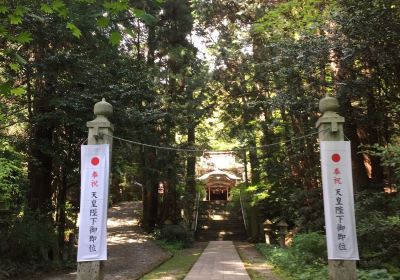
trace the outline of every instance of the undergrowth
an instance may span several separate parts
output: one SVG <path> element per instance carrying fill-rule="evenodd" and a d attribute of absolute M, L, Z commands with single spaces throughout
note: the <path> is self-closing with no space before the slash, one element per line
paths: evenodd
<path fill-rule="evenodd" d="M 290 280 L 307 280 L 328 279 L 328 275 L 326 255 L 326 249 L 325 236 L 315 232 L 312 233 L 300 234 L 294 237 L 292 245 L 286 249 L 274 246 L 270 246 L 265 244 L 257 244 L 256 247 L 276 269 L 277 273 Z M 388 270 L 384 268 L 381 269 L 357 270 L 357 279 L 362 280 L 395 280 L 400 279 L 396 274 L 389 274 Z"/>

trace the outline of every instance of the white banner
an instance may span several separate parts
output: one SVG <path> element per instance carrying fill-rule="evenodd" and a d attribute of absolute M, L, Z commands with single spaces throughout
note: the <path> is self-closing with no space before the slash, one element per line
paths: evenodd
<path fill-rule="evenodd" d="M 107 211 L 108 197 L 109 169 L 110 165 L 109 160 L 109 144 L 102 145 L 81 145 L 81 190 L 79 228 L 78 250 L 77 261 L 80 262 L 86 261 L 107 260 Z"/>
<path fill-rule="evenodd" d="M 321 141 L 321 159 L 324 205 L 326 232 L 328 255 L 328 259 L 347 260 L 359 260 L 359 256 L 356 233 L 354 208 L 353 185 L 351 161 L 351 153 L 350 142 L 346 141 Z"/>

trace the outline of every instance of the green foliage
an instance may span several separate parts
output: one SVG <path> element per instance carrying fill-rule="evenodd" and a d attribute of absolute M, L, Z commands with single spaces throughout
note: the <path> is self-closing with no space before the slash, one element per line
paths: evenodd
<path fill-rule="evenodd" d="M 371 146 L 364 146 L 363 148 L 366 153 L 374 156 L 378 156 L 381 160 L 381 165 L 387 168 L 393 172 L 393 176 L 395 180 L 393 183 L 399 186 L 400 182 L 400 147 L 396 144 L 389 144 L 385 147 L 375 144 Z"/>
<path fill-rule="evenodd" d="M 398 194 L 376 193 L 365 192 L 358 194 L 356 201 L 357 233 L 360 252 L 360 263 L 361 267 L 369 269 L 386 267 L 390 271 L 392 271 L 392 267 L 396 267 L 400 261 L 400 252 L 399 248 L 400 240 L 400 200 Z"/>
<path fill-rule="evenodd" d="M 51 222 L 48 218 L 36 213 L 26 213 L 23 217 L 18 219 L 10 231 L 9 235 L 6 237 L 8 241 L 8 248 L 7 252 L 9 258 L 20 262 L 33 261 L 40 262 L 49 260 L 49 253 L 53 251 L 56 245 L 56 236 Z"/>
<path fill-rule="evenodd" d="M 304 261 L 305 264 L 318 264 L 318 263 L 322 264 L 326 263 L 326 257 L 327 253 L 326 248 L 326 238 L 323 234 L 315 232 L 311 232 L 309 233 L 299 234 L 294 236 L 292 246 L 291 244 L 290 250 L 295 257 L 298 258 L 298 262 Z"/>
<path fill-rule="evenodd" d="M 110 40 L 111 45 L 115 46 L 119 45 L 122 39 L 122 35 L 117 31 L 112 31 L 110 34 L 109 40 Z"/>
<path fill-rule="evenodd" d="M 254 31 L 261 33 L 266 36 L 271 36 L 271 37 L 288 35 L 296 39 L 308 33 L 317 33 L 318 29 L 325 24 L 329 17 L 335 6 L 335 1 L 330 1 L 310 0 L 304 1 L 296 0 L 293 0 L 282 3 L 269 11 L 254 25 Z"/>
<path fill-rule="evenodd" d="M 266 200 L 270 195 L 270 193 L 271 185 L 270 185 L 263 181 L 257 184 L 246 186 L 244 185 L 246 184 L 241 184 L 235 187 L 232 191 L 232 192 L 234 199 L 239 199 L 239 193 L 241 193 L 243 201 L 247 203 L 251 206 L 257 205 L 258 203 Z"/>
<path fill-rule="evenodd" d="M 148 25 L 154 25 L 157 21 L 157 20 L 154 16 L 150 14 L 145 12 L 144 10 L 136 8 L 132 9 L 132 12 L 135 16 L 136 17 L 140 19 L 145 23 Z"/>
<path fill-rule="evenodd" d="M 68 22 L 66 26 L 72 33 L 75 37 L 80 38 L 81 34 L 82 35 L 81 31 L 73 24 L 74 23 Z"/>
<path fill-rule="evenodd" d="M 179 241 L 175 241 L 163 239 L 157 239 L 156 242 L 157 244 L 166 250 L 174 254 L 179 251 L 187 247 L 183 242 Z"/>
<path fill-rule="evenodd" d="M 97 25 L 100 27 L 104 28 L 108 26 L 110 22 L 109 18 L 105 17 L 99 17 L 97 20 Z"/>
<path fill-rule="evenodd" d="M 177 245 L 173 246 L 176 247 L 171 250 L 170 245 L 165 246 L 165 244 L 158 242 L 161 246 L 171 252 L 173 255 L 170 259 L 162 264 L 157 268 L 149 273 L 143 276 L 140 280 L 144 280 L 163 279 L 167 278 L 176 279 L 184 279 L 190 269 L 194 264 L 201 254 L 201 253 L 204 248 L 184 248 Z"/>
<path fill-rule="evenodd" d="M 24 88 L 20 87 L 18 87 L 11 89 L 10 92 L 12 95 L 18 96 L 22 95 L 26 93 L 26 90 Z M 20 67 L 16 68 L 19 69 L 19 68 Z"/>
<path fill-rule="evenodd" d="M 105 9 L 109 11 L 113 14 L 118 14 L 123 11 L 127 10 L 129 6 L 127 0 L 119 0 L 117 1 L 104 1 L 103 5 Z"/>
<path fill-rule="evenodd" d="M 290 279 L 297 280 L 322 279 L 327 279 L 328 273 L 327 269 L 325 236 L 319 233 L 311 232 L 311 233 L 295 235 L 292 245 L 286 249 L 259 244 L 256 245 L 257 249 L 266 257 L 267 261 L 274 265 L 277 271 Z M 359 270 L 357 272 L 357 279 L 373 280 L 382 279 L 386 279 L 390 280 L 394 279 L 391 273 L 386 269 Z M 398 272 L 398 270 L 392 268 L 393 272 Z"/>
<path fill-rule="evenodd" d="M 17 43 L 24 44 L 31 42 L 33 40 L 32 35 L 30 32 L 26 31 L 22 31 L 15 39 Z"/>
<path fill-rule="evenodd" d="M 267 261 L 273 264 L 277 268 L 279 272 L 293 279 L 305 280 L 310 279 L 327 279 L 327 266 L 325 262 L 325 257 L 321 258 L 326 249 L 322 247 L 326 243 L 322 240 L 326 237 L 318 233 L 310 233 L 308 234 L 303 234 L 296 236 L 291 247 L 284 249 L 281 248 L 268 246 L 264 244 L 257 244 L 256 246 L 259 251 L 266 257 Z"/>
<path fill-rule="evenodd" d="M 9 209 L 18 210 L 23 199 L 24 191 L 26 183 L 26 171 L 23 165 L 24 156 L 18 153 L 15 149 L 9 142 L 3 139 L 0 139 L 0 201 L 1 205 L 0 208 L 4 208 Z"/>
<path fill-rule="evenodd" d="M 393 280 L 394 278 L 390 275 L 386 269 L 376 269 L 374 270 L 369 270 L 365 271 L 359 270 L 357 272 L 357 279 L 360 280 Z"/>
<path fill-rule="evenodd" d="M 186 246 L 188 246 L 191 242 L 191 238 L 189 233 L 185 227 L 181 225 L 166 224 L 161 228 L 160 233 L 160 238 L 165 240 L 169 242 L 180 242 Z"/>

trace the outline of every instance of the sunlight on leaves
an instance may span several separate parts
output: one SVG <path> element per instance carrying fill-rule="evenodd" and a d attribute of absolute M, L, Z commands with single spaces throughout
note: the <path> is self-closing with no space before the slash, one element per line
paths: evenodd
<path fill-rule="evenodd" d="M 12 70 L 16 72 L 18 72 L 20 69 L 20 65 L 17 63 L 10 63 L 10 65 L 9 65 L 11 69 Z"/>
<path fill-rule="evenodd" d="M 31 42 L 33 39 L 31 33 L 27 31 L 24 31 L 22 32 L 15 38 L 16 42 L 23 44 Z"/>
<path fill-rule="evenodd" d="M 122 39 L 122 35 L 117 31 L 112 31 L 110 35 L 109 40 L 111 44 L 112 45 L 114 46 L 119 45 Z"/>
<path fill-rule="evenodd" d="M 16 87 L 18 88 L 11 89 L 10 93 L 13 95 L 18 96 L 20 96 L 26 93 L 26 90 L 25 89 L 21 87 Z"/>
<path fill-rule="evenodd" d="M 4 14 L 8 13 L 8 8 L 5 6 L 0 6 L 0 14 Z"/>
<path fill-rule="evenodd" d="M 54 11 L 53 10 L 48 4 L 43 3 L 42 5 L 41 3 L 41 7 L 40 9 L 45 13 L 50 14 Z"/>
<path fill-rule="evenodd" d="M 97 19 L 97 25 L 100 27 L 104 28 L 108 26 L 110 22 L 109 18 L 105 17 L 101 17 Z"/>
<path fill-rule="evenodd" d="M 81 34 L 82 34 L 79 28 L 76 27 L 73 23 L 69 22 L 70 23 L 67 23 L 66 27 L 72 32 L 73 36 L 78 37 L 76 38 L 80 38 Z"/>

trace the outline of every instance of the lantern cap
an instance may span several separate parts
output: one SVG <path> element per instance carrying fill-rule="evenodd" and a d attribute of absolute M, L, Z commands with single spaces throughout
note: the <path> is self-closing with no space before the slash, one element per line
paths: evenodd
<path fill-rule="evenodd" d="M 273 223 L 268 219 L 266 219 L 263 224 L 264 225 L 272 225 Z"/>
<path fill-rule="evenodd" d="M 337 112 L 339 108 L 339 103 L 336 97 L 327 96 L 323 98 L 322 98 L 319 103 L 319 110 L 323 113 L 330 111 L 333 112 Z"/>
<path fill-rule="evenodd" d="M 111 104 L 105 101 L 105 98 L 103 98 L 102 101 L 98 102 L 94 105 L 94 113 L 96 116 L 100 116 L 111 117 L 113 113 L 113 108 Z"/>
<path fill-rule="evenodd" d="M 283 220 L 281 220 L 278 224 L 279 227 L 286 227 L 289 225 Z"/>

